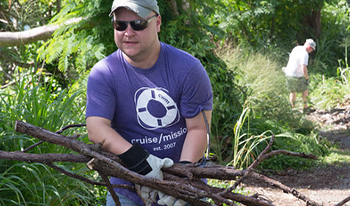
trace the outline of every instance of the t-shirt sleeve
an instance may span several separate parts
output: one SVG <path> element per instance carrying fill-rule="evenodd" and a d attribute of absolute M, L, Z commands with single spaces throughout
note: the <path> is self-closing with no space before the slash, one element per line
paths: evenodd
<path fill-rule="evenodd" d="M 100 62 L 94 66 L 89 75 L 87 86 L 87 99 L 86 118 L 92 116 L 96 116 L 106 118 L 112 121 L 115 109 L 115 98 L 116 98 L 114 94 L 113 89 L 110 78 L 111 74 L 109 73 L 108 66 L 102 62 Z"/>
<path fill-rule="evenodd" d="M 213 94 L 210 80 L 206 71 L 202 65 L 199 61 L 192 69 L 184 80 L 183 85 L 183 93 L 181 99 L 180 105 L 180 109 L 182 114 L 185 118 L 191 118 L 197 115 L 203 110 L 213 110 Z"/>
<path fill-rule="evenodd" d="M 307 67 L 308 65 L 309 56 L 307 52 L 306 55 L 305 54 L 303 60 L 302 64 L 305 64 Z"/>

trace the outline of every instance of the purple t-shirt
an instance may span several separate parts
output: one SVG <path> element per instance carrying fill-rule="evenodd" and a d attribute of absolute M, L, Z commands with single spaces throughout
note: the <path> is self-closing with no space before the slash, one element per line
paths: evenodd
<path fill-rule="evenodd" d="M 213 97 L 212 90 L 209 78 L 204 68 L 198 59 L 187 53 L 161 42 L 161 49 L 158 60 L 150 69 L 140 69 L 133 66 L 126 61 L 119 49 L 96 64 L 89 75 L 87 91 L 87 102 L 86 117 L 95 116 L 106 118 L 111 120 L 113 128 L 124 138 L 131 143 L 139 143 L 145 150 L 154 155 L 161 158 L 167 157 L 173 159 L 175 163 L 179 161 L 183 144 L 187 133 L 185 118 L 192 118 L 198 114 L 203 110 L 212 110 L 212 101 Z M 142 202 L 137 194 L 125 189 L 114 188 L 117 192 L 137 201 Z M 129 182 L 116 178 L 111 178 L 111 184 L 126 184 Z"/>

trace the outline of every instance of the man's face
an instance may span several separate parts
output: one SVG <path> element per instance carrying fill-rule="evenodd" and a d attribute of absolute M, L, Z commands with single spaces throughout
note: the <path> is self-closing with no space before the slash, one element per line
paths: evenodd
<path fill-rule="evenodd" d="M 115 42 L 119 49 L 121 49 L 126 56 L 133 61 L 142 61 L 150 55 L 150 53 L 154 52 L 156 45 L 159 44 L 158 37 L 158 33 L 160 30 L 160 23 L 161 25 L 160 15 L 151 19 L 148 23 L 148 27 L 140 31 L 135 31 L 128 22 L 127 28 L 123 31 L 119 31 L 114 29 L 114 38 Z M 137 15 L 133 12 L 124 8 L 118 8 L 113 17 L 119 21 L 130 21 L 143 19 Z M 146 19 L 150 19 L 156 13 L 151 12 Z"/>
<path fill-rule="evenodd" d="M 310 53 L 314 51 L 314 49 L 308 44 L 307 43 L 306 50 L 309 54 Z"/>

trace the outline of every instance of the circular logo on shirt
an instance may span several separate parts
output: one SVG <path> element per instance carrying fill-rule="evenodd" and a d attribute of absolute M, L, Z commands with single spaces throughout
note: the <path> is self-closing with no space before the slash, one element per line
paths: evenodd
<path fill-rule="evenodd" d="M 135 94 L 135 99 L 137 116 L 139 124 L 144 128 L 150 130 L 159 129 L 157 128 L 167 127 L 172 125 L 178 122 L 180 117 L 178 109 L 176 104 L 172 98 L 167 94 L 167 90 L 160 88 L 145 88 L 145 87 L 138 90 Z"/>

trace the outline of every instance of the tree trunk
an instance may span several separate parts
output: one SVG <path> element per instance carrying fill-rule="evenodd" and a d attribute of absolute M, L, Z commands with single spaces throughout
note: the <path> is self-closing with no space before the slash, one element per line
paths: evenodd
<path fill-rule="evenodd" d="M 321 9 L 313 9 L 309 15 L 306 15 L 305 20 L 303 23 L 304 35 L 307 37 L 305 38 L 314 37 L 317 39 L 320 37 L 321 29 Z"/>

